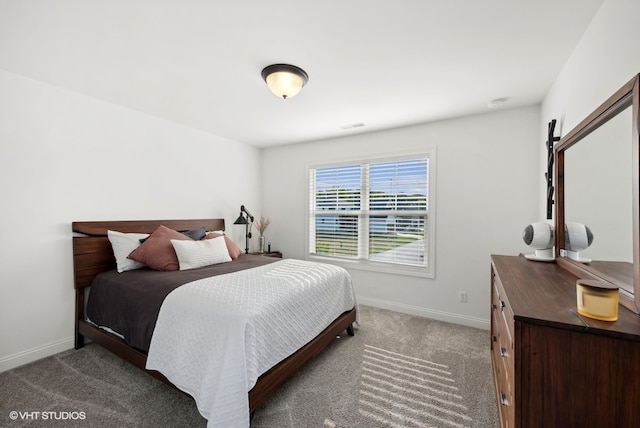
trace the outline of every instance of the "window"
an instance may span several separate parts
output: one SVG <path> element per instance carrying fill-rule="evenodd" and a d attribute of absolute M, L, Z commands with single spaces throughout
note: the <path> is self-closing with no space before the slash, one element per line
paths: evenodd
<path fill-rule="evenodd" d="M 433 277 L 433 236 L 434 220 L 432 210 L 433 153 L 399 159 L 391 158 L 379 159 L 358 163 L 345 163 L 319 166 L 310 168 L 309 241 L 309 256 L 314 257 L 330 258 L 338 263 L 342 262 L 354 267 L 384 271 L 405 273 Z"/>

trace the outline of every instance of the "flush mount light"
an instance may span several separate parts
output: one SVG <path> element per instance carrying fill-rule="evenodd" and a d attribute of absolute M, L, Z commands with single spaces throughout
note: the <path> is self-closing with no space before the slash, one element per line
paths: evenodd
<path fill-rule="evenodd" d="M 308 76 L 306 72 L 300 68 L 296 66 L 285 64 L 274 64 L 266 67 L 262 70 L 261 74 L 270 90 L 277 96 L 285 99 L 293 97 L 299 93 L 302 88 L 308 81 Z"/>

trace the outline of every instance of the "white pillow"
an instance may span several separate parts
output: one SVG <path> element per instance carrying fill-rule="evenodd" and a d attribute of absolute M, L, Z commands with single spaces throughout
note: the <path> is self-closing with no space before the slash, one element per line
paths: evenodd
<path fill-rule="evenodd" d="M 108 238 L 111 243 L 117 266 L 117 271 L 120 273 L 126 271 L 139 269 L 146 265 L 127 258 L 130 253 L 141 245 L 140 239 L 148 238 L 149 234 L 141 233 L 125 233 L 109 230 L 107 232 Z"/>
<path fill-rule="evenodd" d="M 212 239 L 196 241 L 182 240 L 170 240 L 173 246 L 177 256 L 179 263 L 180 270 L 187 270 L 220 263 L 228 262 L 232 260 L 229 254 L 224 237 L 220 236 Z"/>

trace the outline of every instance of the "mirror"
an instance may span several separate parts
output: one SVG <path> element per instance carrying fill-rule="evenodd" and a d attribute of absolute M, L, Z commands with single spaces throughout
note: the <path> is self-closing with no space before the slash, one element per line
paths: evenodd
<path fill-rule="evenodd" d="M 636 313 L 640 313 L 640 267 L 638 249 L 638 176 L 638 77 L 636 76 L 562 139 L 555 148 L 557 185 L 556 226 L 556 251 L 557 263 L 582 278 L 598 279 L 613 283 L 620 288 L 620 303 Z M 573 222 L 582 223 L 588 227 L 594 237 L 591 246 L 576 253 L 565 244 L 566 232 L 565 226 Z"/>
<path fill-rule="evenodd" d="M 566 151 L 564 160 L 565 218 L 566 222 L 576 222 L 586 224 L 593 234 L 593 242 L 588 248 L 579 252 L 580 259 L 591 261 L 591 267 L 597 266 L 601 261 L 614 262 L 627 271 L 627 275 L 619 278 L 620 285 L 633 294 L 633 243 L 632 206 L 631 113 L 630 105 L 592 133 Z"/>

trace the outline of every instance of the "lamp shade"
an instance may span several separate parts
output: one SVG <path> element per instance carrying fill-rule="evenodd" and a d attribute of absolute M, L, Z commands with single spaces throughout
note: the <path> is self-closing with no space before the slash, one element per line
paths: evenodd
<path fill-rule="evenodd" d="M 249 224 L 249 223 L 246 217 L 241 213 L 239 217 L 234 221 L 234 224 Z"/>
<path fill-rule="evenodd" d="M 262 76 L 268 87 L 275 95 L 284 99 L 291 98 L 298 94 L 308 81 L 308 76 L 306 72 L 300 68 L 292 65 L 284 64 L 276 64 L 265 67 L 262 71 Z"/>

